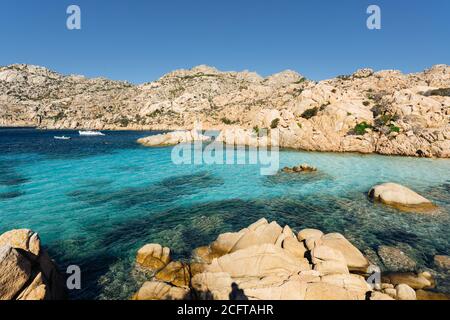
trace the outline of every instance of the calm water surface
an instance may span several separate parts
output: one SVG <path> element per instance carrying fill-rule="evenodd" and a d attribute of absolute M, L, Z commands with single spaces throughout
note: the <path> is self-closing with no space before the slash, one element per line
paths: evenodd
<path fill-rule="evenodd" d="M 433 267 L 433 255 L 450 253 L 450 160 L 439 160 L 369 155 L 321 153 L 286 151 L 280 153 L 280 166 L 290 166 L 305 162 L 317 166 L 320 172 L 307 175 L 291 175 L 261 176 L 257 165 L 174 165 L 171 161 L 171 148 L 144 148 L 135 143 L 137 139 L 157 132 L 107 132 L 106 137 L 79 137 L 75 131 L 42 131 L 30 129 L 0 129 L 0 233 L 15 228 L 30 228 L 39 233 L 43 242 L 63 271 L 70 264 L 80 265 L 82 272 L 82 290 L 72 293 L 74 298 L 127 299 L 144 279 L 143 275 L 133 270 L 133 261 L 137 249 L 146 243 L 157 242 L 172 248 L 176 258 L 187 258 L 192 248 L 209 243 L 221 232 L 238 230 L 262 217 L 288 225 L 297 230 L 304 228 L 318 228 L 326 232 L 340 232 L 368 255 L 381 244 L 399 246 L 414 258 L 422 269 Z M 388 181 L 397 182 L 411 187 L 440 206 L 440 212 L 435 215 L 404 213 L 369 201 L 366 196 L 368 189 L 375 184 Z M 448 278 L 438 274 L 440 291 L 449 291 Z M 56 135 L 70 135 L 72 140 L 65 141 L 52 139 Z"/>

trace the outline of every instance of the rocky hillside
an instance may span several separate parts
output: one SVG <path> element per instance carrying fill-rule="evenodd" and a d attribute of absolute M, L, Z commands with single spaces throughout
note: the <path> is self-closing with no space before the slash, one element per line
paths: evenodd
<path fill-rule="evenodd" d="M 393 70 L 376 72 L 370 69 L 359 70 L 351 75 L 344 75 L 318 82 L 310 81 L 296 72 L 286 71 L 264 78 L 252 72 L 222 72 L 207 66 L 199 66 L 189 70 L 177 70 L 166 75 L 156 81 L 136 86 L 125 82 L 112 81 L 105 79 L 89 79 L 79 76 L 64 76 L 40 67 L 25 65 L 14 65 L 0 68 L 0 126 L 20 126 L 27 125 L 45 128 L 140 129 L 191 129 L 195 121 L 201 121 L 204 129 L 243 128 L 255 133 L 264 128 L 280 131 L 280 146 L 309 150 L 330 151 L 353 151 L 369 153 L 446 157 L 450 157 L 450 65 L 438 65 L 419 73 L 405 74 Z"/>

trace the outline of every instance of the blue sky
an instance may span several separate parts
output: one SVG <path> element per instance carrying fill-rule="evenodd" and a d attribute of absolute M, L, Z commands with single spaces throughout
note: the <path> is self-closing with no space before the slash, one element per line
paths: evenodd
<path fill-rule="evenodd" d="M 338 1 L 268 0 L 162 0 L 158 1 L 70 0 L 2 0 L 0 6 L 0 65 L 23 63 L 42 65 L 59 72 L 81 74 L 91 77 L 101 76 L 138 83 L 154 80 L 173 69 L 188 68 L 201 64 L 208 64 L 223 70 L 252 70 L 264 76 L 287 69 L 295 70 L 309 78 L 318 80 L 348 73 L 365 66 L 377 69 L 398 69 L 404 72 L 415 72 L 439 63 L 450 64 L 450 0 L 342 0 Z M 70 31 L 66 29 L 66 8 L 71 4 L 79 5 L 82 12 L 82 30 Z M 374 31 L 366 29 L 366 10 L 369 4 L 378 4 L 382 11 L 382 29 Z"/>

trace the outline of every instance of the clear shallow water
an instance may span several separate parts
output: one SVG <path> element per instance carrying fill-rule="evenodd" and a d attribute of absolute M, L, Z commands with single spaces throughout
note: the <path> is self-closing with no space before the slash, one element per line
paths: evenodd
<path fill-rule="evenodd" d="M 146 243 L 157 242 L 173 248 L 176 258 L 187 258 L 192 248 L 209 243 L 221 232 L 238 230 L 263 217 L 286 224 L 297 230 L 308 227 L 321 229 L 325 232 L 340 232 L 364 251 L 375 250 L 381 244 L 400 246 L 416 259 L 420 267 L 433 267 L 432 261 L 434 254 L 450 254 L 450 161 L 370 155 L 317 153 L 286 151 L 280 152 L 280 167 L 291 166 L 305 162 L 319 167 L 319 172 L 311 175 L 293 175 L 261 176 L 257 165 L 174 165 L 171 161 L 171 148 L 144 148 L 135 143 L 136 139 L 156 132 L 108 132 L 106 137 L 78 137 L 77 133 L 69 131 L 41 131 L 29 129 L 0 129 L 0 233 L 15 228 L 31 228 L 39 233 L 44 244 L 63 271 L 70 264 L 79 264 L 83 273 L 82 290 L 73 293 L 74 298 L 99 298 L 126 299 L 133 293 L 144 276 L 132 270 L 134 257 L 139 247 Z M 440 206 L 440 212 L 436 215 L 405 213 L 369 201 L 365 195 L 371 186 L 386 181 L 398 182 L 411 187 Z M 53 135 L 73 135 L 70 141 L 53 140 Z M 439 290 L 448 291 L 447 279 L 441 279 Z"/>

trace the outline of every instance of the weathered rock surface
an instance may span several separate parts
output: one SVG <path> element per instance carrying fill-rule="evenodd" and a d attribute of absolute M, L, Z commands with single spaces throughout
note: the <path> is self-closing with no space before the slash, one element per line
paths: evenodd
<path fill-rule="evenodd" d="M 423 273 L 416 274 L 414 273 L 389 273 L 387 274 L 383 274 L 382 279 L 383 282 L 388 283 L 395 285 L 401 284 L 405 284 L 416 290 L 423 289 L 431 288 L 435 285 L 431 275 L 427 276 Z"/>
<path fill-rule="evenodd" d="M 448 120 L 450 101 L 446 90 L 435 90 L 450 88 L 450 67 L 446 65 L 437 65 L 420 73 L 406 74 L 391 70 L 375 72 L 369 69 L 362 69 L 352 74 L 318 82 L 311 81 L 292 71 L 286 71 L 264 78 L 252 72 L 222 72 L 207 66 L 200 66 L 187 70 L 176 70 L 155 81 L 139 85 L 104 79 L 87 79 L 81 76 L 65 76 L 41 67 L 17 64 L 0 68 L 0 126 L 37 126 L 41 128 L 52 128 L 113 130 L 120 129 L 143 130 L 190 130 L 198 119 L 205 129 L 230 129 L 218 140 L 233 144 L 264 145 L 275 143 L 280 146 L 306 150 L 392 154 L 427 157 L 450 157 L 450 125 Z M 154 139 L 160 139 L 159 144 L 173 143 L 180 139 L 152 138 L 151 145 L 155 145 Z M 266 128 L 271 136 L 276 133 L 278 140 L 259 135 Z"/>
<path fill-rule="evenodd" d="M 13 230 L 0 235 L 0 300 L 9 300 L 13 299 L 24 300 L 57 300 L 66 298 L 65 285 L 64 279 L 57 269 L 56 265 L 50 258 L 45 250 L 41 247 L 39 237 L 37 234 L 27 229 L 21 229 L 19 230 Z"/>
<path fill-rule="evenodd" d="M 137 293 L 133 297 L 134 300 L 184 300 L 189 299 L 189 290 L 184 288 L 176 287 L 166 283 L 157 281 L 149 281 L 144 283 Z"/>
<path fill-rule="evenodd" d="M 155 278 L 158 280 L 170 283 L 178 287 L 189 287 L 190 281 L 190 270 L 189 265 L 178 261 L 172 261 L 155 275 Z"/>
<path fill-rule="evenodd" d="M 416 300 L 416 294 L 414 290 L 409 286 L 405 284 L 400 284 L 396 286 L 396 295 L 398 300 Z"/>
<path fill-rule="evenodd" d="M 365 272 L 369 266 L 369 262 L 358 249 L 354 246 L 342 235 L 338 233 L 332 233 L 324 235 L 321 239 L 322 243 L 326 246 L 328 246 L 342 253 L 348 266 L 349 270 L 354 271 Z"/>
<path fill-rule="evenodd" d="M 369 193 L 369 197 L 373 199 L 406 211 L 416 209 L 423 209 L 428 210 L 436 208 L 429 200 L 418 194 L 410 189 L 399 184 L 393 183 L 385 183 L 383 184 L 372 187 Z"/>
<path fill-rule="evenodd" d="M 270 222 L 263 218 L 240 231 L 221 234 L 210 244 L 193 250 L 190 263 L 176 261 L 168 264 L 154 276 L 152 280 L 145 282 L 141 288 L 132 298 L 137 300 L 154 299 L 246 300 L 394 300 L 415 300 L 417 290 L 417 298 L 426 299 L 444 299 L 447 295 L 423 290 L 435 287 L 434 278 L 429 272 L 413 273 L 382 273 L 381 282 L 374 284 L 368 279 L 374 271 L 380 272 L 378 266 L 370 265 L 366 257 L 341 234 L 337 233 L 326 234 L 316 229 L 303 229 L 297 233 L 288 226 L 282 227 L 275 222 Z M 400 249 L 380 246 L 378 253 L 386 265 L 402 268 L 413 266 Z M 152 243 L 151 248 L 157 247 L 159 257 L 163 247 Z"/>
<path fill-rule="evenodd" d="M 137 254 L 136 259 L 137 264 L 143 267 L 153 271 L 157 271 L 163 268 L 170 262 L 171 258 L 170 253 L 170 249 L 166 247 L 162 247 L 161 245 L 157 244 L 147 244 L 138 250 Z"/>

